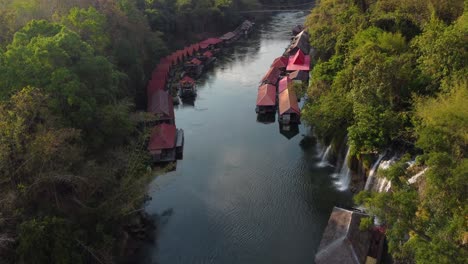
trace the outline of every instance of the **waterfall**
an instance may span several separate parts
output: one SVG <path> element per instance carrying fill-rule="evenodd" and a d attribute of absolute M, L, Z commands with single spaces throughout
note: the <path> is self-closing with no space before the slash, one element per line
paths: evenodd
<path fill-rule="evenodd" d="M 391 181 L 390 181 L 383 177 L 376 177 L 377 173 L 375 173 L 379 170 L 383 170 L 387 169 L 394 163 L 398 156 L 397 154 L 390 159 L 388 160 L 381 160 L 375 171 L 373 173 L 373 177 L 372 181 L 371 183 L 370 181 L 368 185 L 369 178 L 366 182 L 366 186 L 365 190 L 370 190 L 378 192 L 387 192 L 390 190 L 391 186 Z"/>
<path fill-rule="evenodd" d="M 322 167 L 331 166 L 328 162 L 328 160 L 331 150 L 331 145 L 329 145 L 322 153 L 321 157 L 321 161 L 317 164 L 318 167 Z"/>
<path fill-rule="evenodd" d="M 409 184 L 414 184 L 419 178 L 425 174 L 428 169 L 429 168 L 424 168 L 424 169 L 415 175 L 411 177 L 408 181 Z"/>
<path fill-rule="evenodd" d="M 351 173 L 350 169 L 348 165 L 348 160 L 350 153 L 350 149 L 348 145 L 346 155 L 340 170 L 339 173 L 335 173 L 333 176 L 337 178 L 336 186 L 338 187 L 338 190 L 343 191 L 348 189 L 351 181 Z"/>
<path fill-rule="evenodd" d="M 374 180 L 376 173 L 381 161 L 385 155 L 387 153 L 385 152 L 384 154 L 380 154 L 377 160 L 373 165 L 370 171 L 369 172 L 368 178 L 367 178 L 364 190 L 368 191 L 374 182 Z"/>

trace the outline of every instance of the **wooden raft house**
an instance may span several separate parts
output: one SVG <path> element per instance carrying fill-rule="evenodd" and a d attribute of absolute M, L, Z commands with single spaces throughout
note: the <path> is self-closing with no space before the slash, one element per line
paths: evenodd
<path fill-rule="evenodd" d="M 184 66 L 185 73 L 191 77 L 196 78 L 200 77 L 203 72 L 204 68 L 204 65 L 202 61 L 197 58 L 193 58 L 193 59 L 185 63 Z"/>
<path fill-rule="evenodd" d="M 281 74 L 281 72 L 278 68 L 270 67 L 270 68 L 266 74 L 264 76 L 261 81 L 261 84 L 270 84 L 276 86 L 278 82 L 278 80 Z"/>
<path fill-rule="evenodd" d="M 195 97 L 197 93 L 196 92 L 196 87 L 195 80 L 191 78 L 188 76 L 184 76 L 179 82 L 179 96 L 183 98 L 186 98 Z"/>
<path fill-rule="evenodd" d="M 148 101 L 148 107 L 147 111 L 155 115 L 155 119 L 156 121 L 153 125 L 164 123 L 170 124 L 174 124 L 174 117 L 175 119 L 174 111 L 173 102 L 171 97 L 168 92 L 160 89 L 153 92 Z"/>
<path fill-rule="evenodd" d="M 184 135 L 183 130 L 177 129 L 175 125 L 167 124 L 161 124 L 154 127 L 152 131 L 150 139 L 148 145 L 148 150 L 152 156 L 153 162 L 172 162 L 178 159 L 182 159 L 183 155 Z"/>
<path fill-rule="evenodd" d="M 310 57 L 309 55 L 305 55 L 301 50 L 297 50 L 293 55 L 289 57 L 288 64 L 286 70 L 289 71 L 310 71 Z"/>
<path fill-rule="evenodd" d="M 278 98 L 279 102 L 278 112 L 279 116 L 278 120 L 281 124 L 285 125 L 296 124 L 300 124 L 300 118 L 301 114 L 296 95 L 294 91 L 289 89 L 285 89 L 284 91 L 280 93 Z"/>
<path fill-rule="evenodd" d="M 273 85 L 269 84 L 265 84 L 261 86 L 260 86 L 258 90 L 257 100 L 256 107 L 256 111 L 258 114 L 262 114 L 273 113 L 276 111 L 276 87 Z"/>

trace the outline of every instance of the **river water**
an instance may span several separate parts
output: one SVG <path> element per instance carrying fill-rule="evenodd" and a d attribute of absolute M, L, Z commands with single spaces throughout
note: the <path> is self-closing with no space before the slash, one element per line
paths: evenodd
<path fill-rule="evenodd" d="M 165 264 L 187 263 L 312 263 L 330 213 L 334 205 L 349 205 L 352 197 L 348 191 L 339 191 L 331 176 L 335 169 L 331 167 L 317 166 L 320 161 L 318 146 L 301 147 L 300 143 L 309 130 L 302 125 L 298 135 L 290 139 L 279 133 L 279 123 L 264 124 L 256 122 L 255 105 L 258 83 L 274 59 L 282 54 L 290 41 L 292 26 L 304 22 L 306 13 L 278 13 L 269 21 L 257 27 L 249 39 L 238 41 L 233 48 L 228 49 L 212 70 L 203 76 L 198 85 L 198 95 L 193 105 L 187 104 L 178 106 L 176 110 L 176 125 L 185 131 L 184 159 L 178 162 L 176 170 L 160 176 L 151 184 L 149 194 L 153 198 L 146 206 L 147 213 L 159 216 L 155 244 L 150 246 L 145 262 Z"/>

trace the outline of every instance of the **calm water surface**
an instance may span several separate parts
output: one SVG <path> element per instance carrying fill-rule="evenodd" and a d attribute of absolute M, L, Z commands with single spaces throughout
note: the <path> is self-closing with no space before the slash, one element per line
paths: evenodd
<path fill-rule="evenodd" d="M 337 191 L 332 176 L 333 168 L 320 168 L 316 165 L 319 160 L 316 145 L 306 149 L 300 146 L 300 142 L 308 132 L 308 128 L 300 126 L 300 134 L 289 140 L 279 132 L 278 123 L 264 124 L 256 122 L 255 105 L 258 83 L 274 59 L 282 54 L 290 41 L 291 28 L 305 19 L 305 13 L 283 13 L 274 16 L 270 22 L 258 26 L 250 38 L 239 42 L 218 62 L 216 66 L 199 81 L 197 98 L 193 105 L 188 104 L 179 106 L 176 110 L 176 125 L 185 130 L 185 141 L 184 160 L 178 162 L 176 171 L 158 177 L 150 187 L 151 200 L 147 205 L 147 213 L 159 216 L 159 225 L 156 236 L 156 242 L 149 250 L 148 263 L 172 264 L 177 263 L 312 263 L 331 210 L 335 204 L 350 204 L 350 193 Z"/>

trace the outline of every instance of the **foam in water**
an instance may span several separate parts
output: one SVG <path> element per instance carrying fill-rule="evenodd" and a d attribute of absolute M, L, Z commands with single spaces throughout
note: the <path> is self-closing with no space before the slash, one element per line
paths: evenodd
<path fill-rule="evenodd" d="M 335 186 L 336 184 L 338 190 L 343 191 L 347 190 L 349 187 L 351 180 L 351 173 L 350 169 L 348 165 L 348 160 L 350 153 L 350 149 L 348 146 L 346 155 L 340 170 L 339 173 L 336 173 L 331 176 L 337 179 L 338 180 L 335 182 Z"/>

